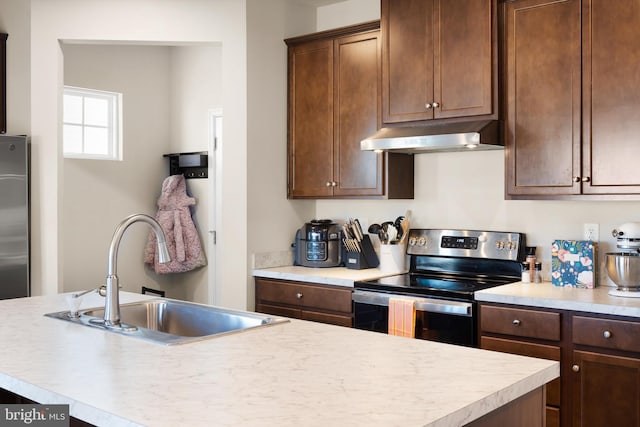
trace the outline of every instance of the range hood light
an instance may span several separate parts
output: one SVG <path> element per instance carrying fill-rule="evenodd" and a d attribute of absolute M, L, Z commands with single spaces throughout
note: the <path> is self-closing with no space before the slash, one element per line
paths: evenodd
<path fill-rule="evenodd" d="M 361 141 L 361 150 L 378 152 L 382 151 L 407 153 L 464 151 L 470 149 L 481 150 L 504 149 L 500 136 L 500 128 L 498 120 L 487 120 L 483 121 L 461 122 L 423 126 L 393 127 L 383 128 L 367 138 Z"/>

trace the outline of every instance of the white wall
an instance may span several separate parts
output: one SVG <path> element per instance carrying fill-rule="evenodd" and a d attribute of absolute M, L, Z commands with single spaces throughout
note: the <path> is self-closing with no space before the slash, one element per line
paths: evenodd
<path fill-rule="evenodd" d="M 206 45 L 171 47 L 171 109 L 170 152 L 208 152 L 208 114 L 210 110 L 222 110 L 223 103 L 222 76 L 222 47 L 218 45 Z M 187 190 L 197 201 L 192 211 L 194 222 L 198 230 L 203 248 L 207 254 L 208 266 L 173 276 L 170 290 L 176 293 L 180 292 L 183 299 L 203 303 L 210 302 L 208 296 L 209 274 L 215 275 L 216 270 L 214 254 L 208 252 L 209 229 L 214 229 L 216 224 L 209 224 L 209 206 L 211 202 L 209 195 L 209 187 L 215 184 L 215 176 L 207 179 L 187 179 Z M 215 162 L 214 157 L 210 157 L 208 161 Z"/>
<path fill-rule="evenodd" d="M 116 227 L 125 216 L 136 213 L 156 214 L 156 203 L 162 181 L 168 173 L 166 160 L 161 155 L 170 152 L 170 80 L 171 60 L 170 47 L 152 46 L 67 44 L 63 46 L 64 60 L 64 81 L 66 85 L 123 93 L 123 161 L 63 159 L 63 212 L 62 219 L 63 277 L 62 290 L 68 291 L 88 289 L 104 282 L 109 243 Z M 143 252 L 150 229 L 145 225 L 136 225 L 129 228 L 119 251 L 119 259 L 128 261 L 118 263 L 118 275 L 124 290 L 140 293 L 142 286 L 167 290 L 167 296 L 184 299 L 184 290 L 166 286 L 168 278 L 159 276 L 143 266 Z"/>
<path fill-rule="evenodd" d="M 317 31 L 322 31 L 347 26 L 358 23 L 371 21 L 380 19 L 380 0 L 349 0 L 340 3 L 319 7 L 317 13 Z"/>
<path fill-rule="evenodd" d="M 161 6 L 154 0 L 121 1 L 85 0 L 31 0 L 31 110 L 32 160 L 34 168 L 32 196 L 35 201 L 32 216 L 33 241 L 32 266 L 33 291 L 34 295 L 55 293 L 62 290 L 61 236 L 64 231 L 62 217 L 62 164 L 59 133 L 62 79 L 62 54 L 58 40 L 126 42 L 158 44 L 222 43 L 222 102 L 225 114 L 225 144 L 221 151 L 224 161 L 221 186 L 223 204 L 219 221 L 226 226 L 218 232 L 218 240 L 225 249 L 220 258 L 220 280 L 226 287 L 220 294 L 219 304 L 244 309 L 247 298 L 246 273 L 248 269 L 246 258 L 236 255 L 246 253 L 247 240 L 246 217 L 247 168 L 246 131 L 246 57 L 245 2 L 237 0 L 165 0 Z M 100 251 L 102 247 L 91 247 L 91 241 L 86 249 Z"/>
<path fill-rule="evenodd" d="M 249 240 L 246 256 L 250 261 L 255 253 L 278 251 L 287 251 L 295 235 L 295 230 L 314 216 L 315 202 L 302 200 L 291 201 L 286 199 L 287 167 L 287 50 L 283 39 L 295 35 L 315 32 L 315 9 L 282 0 L 249 0 L 248 5 L 247 25 L 248 71 L 248 156 L 247 160 L 249 175 L 247 200 L 248 208 L 247 228 Z M 247 280 L 249 287 L 247 307 L 254 308 L 253 279 L 247 270 Z"/>

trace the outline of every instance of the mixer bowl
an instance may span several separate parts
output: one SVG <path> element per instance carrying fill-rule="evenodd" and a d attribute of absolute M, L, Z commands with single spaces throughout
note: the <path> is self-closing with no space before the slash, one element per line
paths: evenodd
<path fill-rule="evenodd" d="M 612 281 L 617 285 L 618 290 L 629 291 L 640 291 L 640 253 L 606 253 L 606 264 L 607 272 Z"/>

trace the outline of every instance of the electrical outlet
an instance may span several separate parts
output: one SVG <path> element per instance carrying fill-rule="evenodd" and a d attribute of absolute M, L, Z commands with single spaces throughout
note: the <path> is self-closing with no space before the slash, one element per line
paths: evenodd
<path fill-rule="evenodd" d="M 599 224 L 593 223 L 585 223 L 583 232 L 584 234 L 584 239 L 586 240 L 597 241 L 599 240 Z"/>

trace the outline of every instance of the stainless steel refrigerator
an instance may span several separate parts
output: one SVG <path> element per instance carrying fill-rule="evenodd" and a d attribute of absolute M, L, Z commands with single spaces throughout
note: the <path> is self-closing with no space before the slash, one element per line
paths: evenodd
<path fill-rule="evenodd" d="M 29 138 L 25 136 L 12 136 L 0 135 L 0 299 L 30 296 L 30 218 L 29 145 Z"/>

